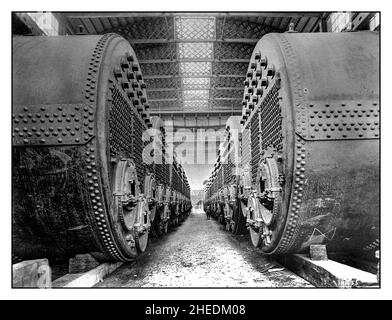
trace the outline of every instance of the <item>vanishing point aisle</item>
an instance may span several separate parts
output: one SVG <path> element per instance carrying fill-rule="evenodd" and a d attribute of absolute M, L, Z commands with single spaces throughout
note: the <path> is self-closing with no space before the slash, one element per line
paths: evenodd
<path fill-rule="evenodd" d="M 124 265 L 102 282 L 95 286 L 100 287 L 312 287 L 306 281 L 260 254 L 259 250 L 252 247 L 246 236 L 235 236 L 223 230 L 223 227 L 214 220 L 207 220 L 204 212 L 199 210 L 192 210 L 190 217 L 174 231 L 168 234 L 160 241 L 151 240 L 146 251 L 136 262 Z"/>

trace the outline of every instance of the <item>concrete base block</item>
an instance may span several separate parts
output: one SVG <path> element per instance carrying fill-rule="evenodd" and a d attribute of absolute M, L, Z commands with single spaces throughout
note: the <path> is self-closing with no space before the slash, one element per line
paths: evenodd
<path fill-rule="evenodd" d="M 379 284 L 377 280 L 377 275 L 354 268 L 332 260 L 328 260 L 314 261 L 305 255 L 301 254 L 295 254 L 280 257 L 279 262 L 287 268 L 294 272 L 317 287 L 351 288 L 358 287 L 379 287 Z"/>
<path fill-rule="evenodd" d="M 17 263 L 13 265 L 13 281 L 12 288 L 51 288 L 51 270 L 49 264 L 48 259 L 38 259 L 36 260 L 28 260 Z"/>
<path fill-rule="evenodd" d="M 84 273 L 80 273 L 68 274 L 64 276 L 53 281 L 52 286 L 54 288 L 88 288 L 93 286 L 104 279 L 104 277 L 113 272 L 117 269 L 124 263 L 119 262 L 117 263 L 105 263 L 101 264 L 97 267 L 89 271 Z"/>

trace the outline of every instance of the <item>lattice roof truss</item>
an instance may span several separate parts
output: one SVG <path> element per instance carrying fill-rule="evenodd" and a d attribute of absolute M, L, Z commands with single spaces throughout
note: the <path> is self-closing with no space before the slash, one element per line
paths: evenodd
<path fill-rule="evenodd" d="M 299 32 L 310 32 L 317 28 L 322 13 L 286 13 L 282 12 L 272 13 L 176 13 L 132 13 L 120 12 L 74 13 L 63 13 L 76 31 L 81 25 L 86 33 L 97 34 L 115 32 L 125 37 L 132 45 L 138 57 L 147 87 L 147 93 L 152 112 L 174 112 L 178 113 L 215 112 L 228 115 L 240 113 L 244 79 L 250 57 L 256 42 L 265 34 L 271 32 L 286 32 L 290 24 L 294 24 L 294 29 Z"/>

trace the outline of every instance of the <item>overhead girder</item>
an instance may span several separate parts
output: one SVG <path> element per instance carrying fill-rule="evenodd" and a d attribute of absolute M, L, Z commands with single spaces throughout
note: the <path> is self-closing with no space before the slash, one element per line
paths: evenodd
<path fill-rule="evenodd" d="M 69 19 L 84 18 L 117 18 L 152 17 L 150 18 L 159 17 L 172 17 L 180 15 L 183 16 L 204 16 L 227 17 L 318 17 L 322 14 L 319 12 L 204 12 L 200 13 L 196 12 L 180 13 L 174 13 L 164 12 L 160 13 L 148 12 L 68 12 L 64 13 Z"/>

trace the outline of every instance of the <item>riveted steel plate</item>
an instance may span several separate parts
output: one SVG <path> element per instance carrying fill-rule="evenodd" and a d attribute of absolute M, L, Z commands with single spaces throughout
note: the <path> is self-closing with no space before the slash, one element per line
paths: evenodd
<path fill-rule="evenodd" d="M 379 139 L 379 126 L 380 118 L 378 101 L 357 101 L 354 103 L 351 101 L 333 101 L 335 102 L 321 103 L 319 102 L 311 103 L 306 107 L 307 111 L 307 118 L 297 119 L 297 121 L 301 121 L 300 130 L 296 133 L 306 140 L 334 140 L 357 139 Z"/>
<path fill-rule="evenodd" d="M 13 106 L 13 146 L 58 145 L 78 145 L 86 143 L 94 137 L 94 112 L 92 107 L 86 104 L 53 104 L 51 105 L 21 105 Z"/>

